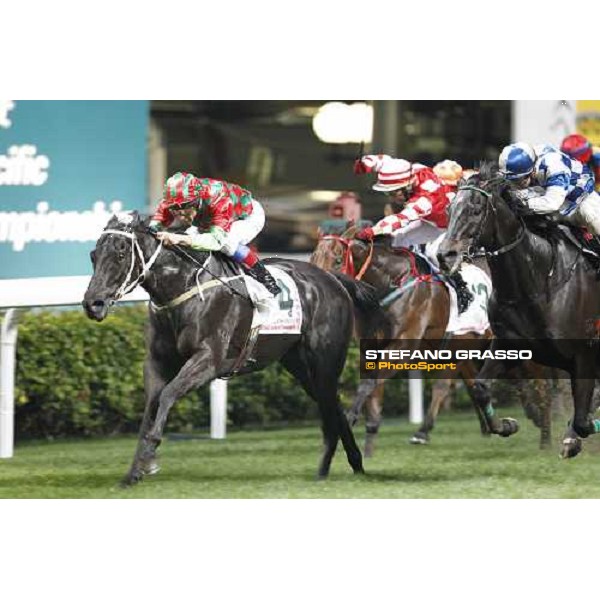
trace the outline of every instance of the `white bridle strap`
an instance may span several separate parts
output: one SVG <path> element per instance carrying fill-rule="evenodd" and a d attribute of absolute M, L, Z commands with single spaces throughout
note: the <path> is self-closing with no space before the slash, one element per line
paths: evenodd
<path fill-rule="evenodd" d="M 153 254 L 146 263 L 143 253 L 136 236 L 133 232 L 129 232 L 111 229 L 105 229 L 101 235 L 108 234 L 113 234 L 123 236 L 128 238 L 132 241 L 131 250 L 131 261 L 128 273 L 124 281 L 115 294 L 114 301 L 116 302 L 125 295 L 132 291 L 137 285 L 143 281 L 156 260 L 163 247 L 162 240 Z M 136 252 L 141 263 L 142 267 L 141 273 L 135 281 L 131 281 L 136 261 Z"/>

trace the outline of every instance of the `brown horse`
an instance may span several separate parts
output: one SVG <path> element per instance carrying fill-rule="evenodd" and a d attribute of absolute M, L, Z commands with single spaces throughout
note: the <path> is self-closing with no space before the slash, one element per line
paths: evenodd
<path fill-rule="evenodd" d="M 389 337 L 394 339 L 394 348 L 401 348 L 406 340 L 422 340 L 430 343 L 432 348 L 439 346 L 445 335 L 450 313 L 450 295 L 445 285 L 441 285 L 431 275 L 427 266 L 419 265 L 419 259 L 411 252 L 402 248 L 391 248 L 388 240 L 379 240 L 369 245 L 353 239 L 355 229 L 351 228 L 341 235 L 322 235 L 310 261 L 326 270 L 339 271 L 372 284 L 379 291 L 384 305 L 391 289 L 398 289 L 393 282 L 406 280 L 412 277 L 411 283 L 403 293 L 397 295 L 386 307 L 393 329 Z M 374 442 L 381 420 L 384 379 L 363 380 L 359 385 L 353 405 L 349 413 L 349 419 L 355 424 L 364 404 L 367 415 L 367 434 L 365 448 L 365 457 L 372 454 Z M 510 435 L 516 431 L 517 427 L 515 420 L 498 420 L 489 406 L 490 417 L 486 415 L 476 403 L 472 393 L 475 377 L 481 365 L 473 361 L 461 361 L 458 365 L 460 375 L 466 385 L 480 421 L 482 433 L 488 434 L 491 429 L 504 435 Z M 538 381 L 534 390 L 534 402 L 529 401 L 522 392 L 521 399 L 528 415 L 527 406 L 533 403 L 538 409 L 536 423 L 541 429 L 540 447 L 544 447 L 550 444 L 550 398 L 543 388 L 544 382 Z M 444 400 L 444 394 L 434 394 L 422 426 L 410 439 L 411 443 L 428 444 L 429 435 Z M 493 335 L 489 330 L 480 335 L 474 332 L 452 338 L 458 340 L 473 340 L 482 350 L 489 346 Z M 543 376 L 543 370 L 536 364 L 534 375 L 538 380 Z"/>

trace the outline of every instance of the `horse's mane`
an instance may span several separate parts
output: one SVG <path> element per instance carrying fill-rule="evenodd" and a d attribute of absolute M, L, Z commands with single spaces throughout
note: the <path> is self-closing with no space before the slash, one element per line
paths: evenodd
<path fill-rule="evenodd" d="M 478 169 L 476 173 L 471 176 L 468 181 L 471 181 L 471 179 L 476 178 L 480 183 L 485 184 L 495 183 L 500 177 L 498 166 L 494 162 L 488 161 L 481 161 Z"/>

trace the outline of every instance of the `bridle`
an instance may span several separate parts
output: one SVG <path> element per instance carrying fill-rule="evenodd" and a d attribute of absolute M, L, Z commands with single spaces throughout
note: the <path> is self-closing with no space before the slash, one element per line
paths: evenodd
<path fill-rule="evenodd" d="M 369 241 L 369 253 L 358 273 L 356 271 L 354 263 L 354 259 L 351 248 L 352 243 L 356 240 L 342 237 L 338 235 L 330 234 L 326 234 L 319 239 L 329 241 L 331 240 L 340 242 L 344 247 L 342 259 L 343 263 L 342 272 L 343 273 L 357 280 L 361 280 L 369 266 L 371 262 L 373 254 L 373 241 Z"/>
<path fill-rule="evenodd" d="M 131 240 L 131 258 L 129 270 L 123 282 L 114 295 L 112 299 L 114 304 L 125 295 L 129 293 L 145 280 L 148 273 L 156 261 L 163 248 L 163 243 L 162 239 L 156 249 L 147 262 L 145 258 L 137 237 L 133 231 L 128 231 L 112 229 L 106 229 L 100 234 L 114 234 L 123 236 Z M 200 275 L 206 271 L 213 279 L 217 280 L 234 294 L 240 296 L 246 300 L 250 300 L 249 296 L 240 293 L 229 283 L 229 279 L 239 279 L 239 275 L 232 278 L 223 278 L 216 275 L 208 269 L 208 264 L 212 257 L 211 251 L 203 263 L 201 263 L 179 246 L 173 246 L 173 249 L 198 266 L 196 273 L 196 289 L 202 300 L 205 300 L 199 280 Z M 136 263 L 136 257 L 141 264 L 140 272 L 137 278 L 133 279 L 133 275 Z"/>
<path fill-rule="evenodd" d="M 526 228 L 522 218 L 523 217 L 519 217 L 521 229 L 515 240 L 506 244 L 495 250 L 478 250 L 481 246 L 480 240 L 491 210 L 496 214 L 496 209 L 492 200 L 492 193 L 474 185 L 464 185 L 458 191 L 469 190 L 474 191 L 482 195 L 485 199 L 484 203 L 485 209 L 484 217 L 482 219 L 478 230 L 472 237 L 467 239 L 468 244 L 466 252 L 466 256 L 469 258 L 484 256 L 488 258 L 493 258 L 511 251 L 519 245 L 525 237 L 526 233 Z M 450 241 L 456 241 L 449 238 Z"/>
<path fill-rule="evenodd" d="M 131 258 L 129 270 L 122 284 L 117 290 L 112 298 L 113 302 L 117 302 L 122 297 L 130 292 L 143 282 L 146 276 L 155 262 L 163 247 L 163 242 L 161 241 L 148 261 L 145 258 L 138 240 L 134 232 L 114 229 L 105 229 L 100 235 L 114 234 L 122 236 L 131 240 Z M 135 279 L 133 274 L 136 264 L 136 257 L 141 264 L 140 274 Z"/>

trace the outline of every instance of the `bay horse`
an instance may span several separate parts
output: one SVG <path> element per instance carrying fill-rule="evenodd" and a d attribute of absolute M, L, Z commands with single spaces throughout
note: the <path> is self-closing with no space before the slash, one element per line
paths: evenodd
<path fill-rule="evenodd" d="M 422 340 L 437 349 L 443 343 L 450 314 L 450 297 L 447 288 L 431 274 L 431 270 L 424 260 L 405 248 L 392 248 L 389 236 L 382 236 L 369 243 L 354 239 L 355 228 L 351 228 L 342 235 L 322 235 L 310 260 L 315 264 L 329 271 L 340 271 L 370 284 L 378 291 L 380 302 L 386 305 L 387 322 L 391 329 L 389 338 L 393 340 L 390 349 L 401 349 L 411 340 Z M 518 431 L 518 422 L 513 419 L 498 419 L 490 402 L 485 406 L 477 402 L 473 390 L 476 375 L 480 367 L 475 361 L 465 360 L 458 363 L 459 372 L 468 389 L 480 422 L 482 433 L 494 432 L 506 437 Z M 375 399 L 380 399 L 384 379 L 361 379 L 353 405 L 349 412 L 350 423 L 355 424 L 363 406 L 375 391 Z M 413 443 L 427 443 L 441 403 L 431 403 L 422 427 L 410 438 Z M 490 329 L 482 334 L 473 333 L 456 336 L 452 339 L 474 341 L 483 350 L 489 347 L 492 335 Z M 381 421 L 381 410 L 371 408 Z M 375 435 L 378 425 L 366 434 Z M 400 286 L 396 284 L 400 281 L 406 282 Z"/>
<path fill-rule="evenodd" d="M 340 438 L 353 473 L 363 473 L 362 456 L 339 401 L 338 380 L 344 366 L 348 346 L 353 332 L 355 309 L 361 310 L 364 321 L 381 313 L 373 291 L 367 284 L 327 273 L 308 263 L 291 260 L 267 261 L 291 276 L 299 291 L 302 315 L 300 334 L 259 335 L 254 347 L 254 361 L 240 365 L 240 359 L 247 347 L 254 309 L 246 291 L 238 266 L 219 253 L 188 251 L 176 246 L 165 249 L 148 227 L 148 221 L 134 212 L 119 217 L 113 216 L 102 233 L 91 256 L 94 272 L 82 303 L 88 317 L 97 321 L 105 319 L 110 306 L 139 284 L 146 290 L 151 298 L 144 370 L 146 403 L 133 462 L 123 481 L 125 485 L 135 484 L 145 476 L 158 471 L 156 451 L 161 441 L 169 410 L 180 397 L 216 378 L 259 370 L 275 361 L 280 361 L 317 403 L 321 416 L 324 445 L 317 477 L 326 478 Z"/>
<path fill-rule="evenodd" d="M 569 373 L 573 400 L 573 413 L 561 453 L 564 458 L 576 456 L 582 449 L 581 439 L 600 431 L 600 420 L 593 418 L 592 396 L 599 371 L 600 348 L 598 344 L 600 305 L 600 287 L 595 266 L 585 257 L 582 245 L 569 232 L 544 216 L 532 214 L 526 206 L 512 196 L 510 184 L 500 176 L 495 165 L 485 163 L 478 174 L 473 175 L 459 190 L 453 204 L 446 238 L 439 248 L 438 258 L 442 269 L 449 273 L 455 272 L 471 247 L 482 247 L 486 250 L 493 283 L 493 293 L 489 303 L 490 322 L 496 337 L 492 343 L 492 351 L 514 342 L 533 351 L 535 360 Z M 483 407 L 490 399 L 487 381 L 510 369 L 512 362 L 487 359 L 475 385 L 476 401 Z"/>

